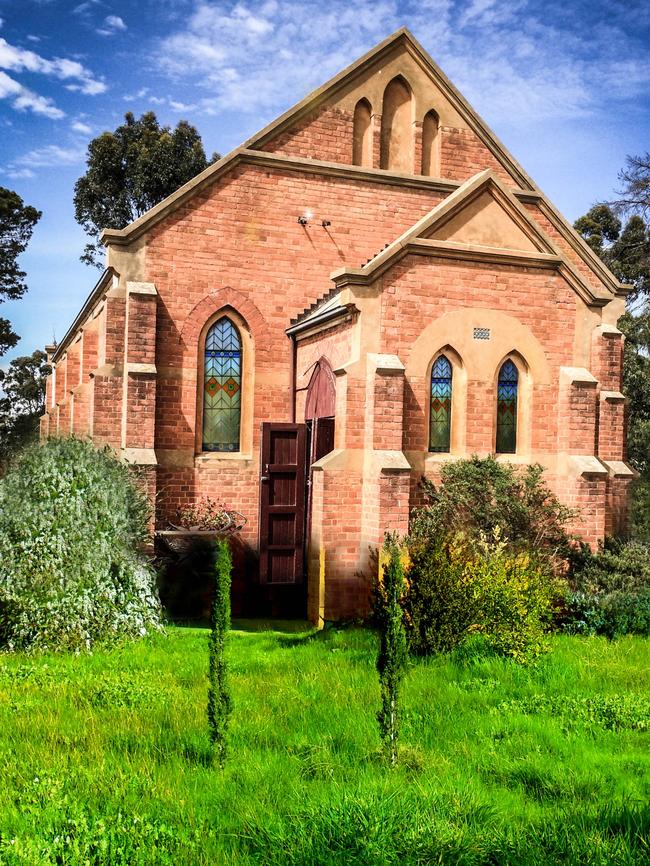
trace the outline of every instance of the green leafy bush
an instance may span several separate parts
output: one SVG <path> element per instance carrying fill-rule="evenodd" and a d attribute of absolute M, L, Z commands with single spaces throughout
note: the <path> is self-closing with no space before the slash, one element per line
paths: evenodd
<path fill-rule="evenodd" d="M 381 601 L 376 610 L 380 634 L 380 644 L 377 659 L 377 668 L 380 682 L 381 700 L 381 707 L 377 715 L 381 736 L 386 756 L 392 765 L 397 764 L 397 744 L 399 736 L 400 694 L 408 659 L 407 639 L 403 619 L 403 612 L 401 604 L 405 586 L 404 571 L 401 554 L 397 541 L 393 536 L 387 535 L 384 546 L 384 554 L 387 559 L 381 574 L 381 586 L 376 593 L 376 598 Z"/>
<path fill-rule="evenodd" d="M 575 560 L 570 592 L 560 618 L 560 624 L 564 630 L 575 633 L 604 635 L 612 639 L 625 634 L 650 635 L 650 544 L 639 542 L 624 542 L 609 540 L 602 551 L 594 555 L 585 545 Z"/>
<path fill-rule="evenodd" d="M 408 628 L 409 648 L 414 654 L 419 655 L 450 651 L 460 644 L 476 620 L 477 607 L 471 584 L 465 578 L 463 562 L 450 541 L 443 537 L 434 536 L 411 544 L 410 553 L 410 566 L 408 570 L 408 588 L 403 601 Z"/>
<path fill-rule="evenodd" d="M 522 467 L 500 462 L 491 456 L 485 458 L 473 457 L 447 464 L 441 469 L 441 482 L 439 486 L 424 478 L 422 484 L 427 501 L 425 506 L 414 510 L 409 533 L 413 539 L 444 537 L 461 533 L 471 542 L 477 542 L 482 534 L 490 539 L 498 528 L 513 551 L 535 552 L 536 558 L 557 572 L 562 572 L 571 547 L 571 540 L 566 528 L 577 512 L 560 503 L 543 480 L 543 468 L 538 464 Z"/>
<path fill-rule="evenodd" d="M 411 651 L 423 655 L 450 650 L 461 644 L 469 634 L 482 634 L 490 648 L 521 663 L 530 663 L 549 648 L 546 635 L 555 605 L 562 594 L 563 584 L 526 553 L 513 553 L 497 528 L 492 539 L 481 536 L 476 544 L 470 544 L 462 537 L 420 539 L 411 543 L 411 564 L 407 573 L 408 587 L 404 601 Z"/>
<path fill-rule="evenodd" d="M 153 572 L 137 549 L 146 537 L 149 504 L 134 482 L 129 469 L 106 450 L 96 451 L 90 444 L 74 438 L 52 440 L 26 449 L 0 482 L 0 647 L 7 649 L 89 649 L 95 642 L 137 637 L 160 627 L 161 613 Z"/>
<path fill-rule="evenodd" d="M 221 537 L 216 543 L 214 572 L 215 590 L 211 616 L 211 628 L 209 640 L 209 668 L 208 677 L 209 683 L 207 713 L 211 740 L 215 755 L 220 765 L 224 766 L 227 750 L 227 743 L 226 739 L 229 719 L 232 709 L 232 700 L 227 678 L 226 646 L 231 623 L 231 611 L 230 604 L 232 561 L 229 543 Z"/>

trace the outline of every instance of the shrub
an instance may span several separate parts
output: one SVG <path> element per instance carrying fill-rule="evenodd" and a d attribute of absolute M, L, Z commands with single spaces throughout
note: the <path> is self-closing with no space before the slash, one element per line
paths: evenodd
<path fill-rule="evenodd" d="M 227 682 L 227 668 L 225 655 L 228 632 L 230 628 L 230 597 L 232 560 L 228 542 L 224 539 L 219 539 L 216 545 L 216 556 L 214 572 L 215 578 L 215 591 L 212 609 L 211 628 L 209 643 L 209 688 L 207 713 L 211 740 L 218 762 L 223 766 L 226 756 L 226 735 L 231 708 L 231 697 Z"/>
<path fill-rule="evenodd" d="M 493 457 L 481 458 L 474 456 L 469 459 L 456 461 L 445 465 L 441 471 L 441 484 L 437 486 L 425 478 L 422 483 L 428 503 L 413 511 L 410 534 L 413 539 L 449 536 L 461 532 L 473 543 L 477 543 L 482 534 L 490 539 L 498 527 L 514 551 L 534 551 L 538 560 L 557 572 L 564 570 L 564 562 L 571 548 L 571 540 L 565 528 L 576 512 L 560 503 L 544 482 L 543 467 L 537 464 L 520 468 L 498 461 Z"/>
<path fill-rule="evenodd" d="M 552 617 L 553 608 L 562 594 L 563 584 L 526 553 L 513 553 L 497 529 L 489 541 L 483 535 L 475 545 L 458 536 L 450 539 L 438 538 L 411 540 L 411 564 L 407 574 L 408 587 L 404 601 L 411 651 L 423 655 L 450 650 L 462 643 L 469 634 L 482 634 L 491 648 L 522 663 L 532 662 L 549 647 L 545 635 Z"/>
<path fill-rule="evenodd" d="M 147 535 L 149 504 L 134 482 L 129 469 L 106 450 L 98 451 L 81 439 L 53 439 L 42 445 L 31 446 L 20 455 L 0 483 L 0 646 L 9 649 L 89 649 L 95 642 L 137 637 L 160 627 L 160 609 L 153 572 L 136 550 Z"/>
<path fill-rule="evenodd" d="M 550 627 L 554 606 L 562 594 L 563 583 L 554 578 L 527 553 L 511 554 L 497 532 L 492 540 L 481 539 L 477 554 L 469 559 L 465 567 L 465 579 L 472 588 L 476 607 L 476 630 L 484 635 L 492 648 L 521 663 L 531 663 L 550 648 L 545 634 Z"/>
<path fill-rule="evenodd" d="M 471 584 L 465 580 L 463 565 L 459 553 L 447 539 L 435 536 L 411 544 L 408 574 L 408 587 L 404 600 L 410 651 L 417 655 L 449 651 L 458 646 L 476 620 L 476 606 Z"/>
<path fill-rule="evenodd" d="M 397 761 L 397 743 L 399 735 L 399 703 L 401 684 L 405 673 L 408 655 L 401 603 L 404 590 L 404 571 L 399 547 L 395 538 L 387 535 L 384 547 L 384 554 L 389 558 L 383 569 L 380 583 L 375 596 L 379 603 L 375 609 L 380 631 L 380 645 L 377 660 L 377 668 L 379 675 L 382 705 L 377 717 L 384 748 L 391 765 L 395 765 Z"/>
<path fill-rule="evenodd" d="M 574 564 L 571 588 L 566 600 L 566 606 L 559 618 L 561 627 L 572 633 L 595 634 L 607 636 L 612 639 L 625 634 L 650 635 L 650 544 L 638 542 L 624 542 L 609 540 L 599 554 L 593 554 L 585 545 L 581 549 L 581 555 Z"/>

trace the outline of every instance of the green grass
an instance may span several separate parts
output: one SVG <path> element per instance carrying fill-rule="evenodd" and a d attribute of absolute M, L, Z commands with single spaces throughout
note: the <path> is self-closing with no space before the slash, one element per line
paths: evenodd
<path fill-rule="evenodd" d="M 375 715 L 379 704 L 374 635 L 362 628 L 321 633 L 235 630 L 230 643 L 230 670 L 234 701 L 228 761 L 224 772 L 211 765 L 206 715 L 207 631 L 172 627 L 166 635 L 91 656 L 0 656 L 0 865 L 19 864 L 257 864 L 261 865 L 353 864 L 638 864 L 650 862 L 650 641 L 628 638 L 612 643 L 599 639 L 554 637 L 553 652 L 531 670 L 488 654 L 476 646 L 412 665 L 405 684 L 400 766 L 393 771 L 381 761 Z"/>

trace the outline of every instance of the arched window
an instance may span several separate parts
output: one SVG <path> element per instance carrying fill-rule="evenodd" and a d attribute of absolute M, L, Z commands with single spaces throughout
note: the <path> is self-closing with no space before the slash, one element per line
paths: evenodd
<path fill-rule="evenodd" d="M 413 162 L 413 126 L 411 92 L 407 82 L 402 78 L 398 76 L 387 85 L 384 94 L 382 114 L 380 168 L 412 174 L 414 169 Z"/>
<path fill-rule="evenodd" d="M 452 366 L 446 355 L 440 355 L 435 361 L 432 368 L 431 381 L 429 440 L 429 452 L 449 452 L 451 437 L 452 383 Z"/>
<path fill-rule="evenodd" d="M 497 390 L 497 414 L 496 453 L 516 453 L 517 443 L 517 410 L 519 374 L 517 368 L 511 359 L 507 359 L 502 365 L 499 371 Z"/>
<path fill-rule="evenodd" d="M 438 141 L 439 119 L 435 111 L 431 110 L 425 115 L 422 130 L 422 174 L 426 176 L 439 176 L 440 172 L 438 150 Z"/>
<path fill-rule="evenodd" d="M 242 345 L 239 331 L 228 317 L 224 316 L 214 323 L 206 333 L 204 357 L 203 419 L 202 447 L 204 451 L 219 452 L 237 452 L 240 448 L 242 365 Z"/>
<path fill-rule="evenodd" d="M 355 107 L 353 123 L 353 164 L 366 167 L 372 167 L 372 140 L 371 117 L 371 107 L 369 102 L 365 98 L 361 98 Z"/>

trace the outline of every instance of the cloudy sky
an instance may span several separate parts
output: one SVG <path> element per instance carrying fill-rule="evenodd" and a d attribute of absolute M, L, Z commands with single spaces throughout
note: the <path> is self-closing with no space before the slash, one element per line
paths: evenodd
<path fill-rule="evenodd" d="M 88 0 L 78 3 L 61 0 L 0 0 L 0 185 L 13 189 L 44 212 L 22 264 L 28 275 L 29 292 L 21 301 L 2 304 L 0 315 L 10 318 L 23 340 L 1 363 L 63 336 L 99 273 L 77 261 L 86 240 L 73 218 L 73 183 L 84 171 L 86 145 L 93 136 L 119 125 L 127 109 L 139 114 L 152 108 L 166 125 L 187 119 L 199 128 L 207 152 L 227 152 L 403 24 L 407 25 L 534 179 L 572 221 L 596 202 L 611 196 L 626 155 L 650 151 L 650 4 L 642 0 L 379 0 L 267 0 L 261 3 L 208 0 Z"/>

